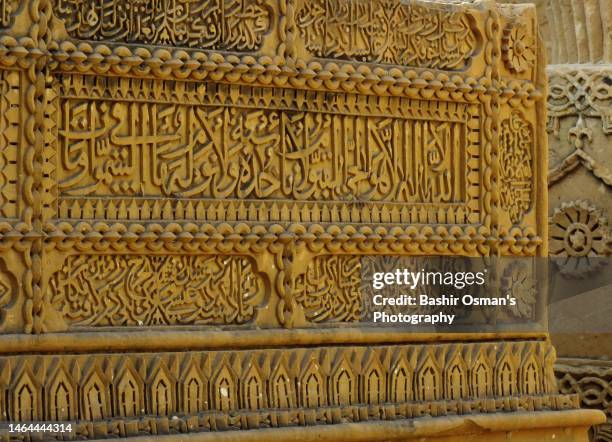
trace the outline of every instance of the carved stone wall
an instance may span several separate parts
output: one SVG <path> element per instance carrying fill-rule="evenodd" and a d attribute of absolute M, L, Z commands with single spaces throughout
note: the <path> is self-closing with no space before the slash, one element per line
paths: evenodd
<path fill-rule="evenodd" d="M 611 22 L 612 14 L 609 2 L 597 0 L 502 0 L 498 3 L 532 3 L 536 5 L 540 31 L 547 49 L 548 63 L 552 65 L 571 64 L 595 64 L 612 62 L 612 26 Z"/>
<path fill-rule="evenodd" d="M 599 1 L 541 0 L 536 2 L 543 36 L 548 48 L 549 62 L 548 128 L 550 149 L 549 162 L 549 250 L 551 255 L 559 259 L 560 272 L 567 278 L 568 284 L 595 278 L 609 270 L 602 266 L 603 261 L 591 258 L 612 255 L 612 234 L 608 219 L 612 214 L 612 175 L 611 171 L 612 142 L 612 3 Z M 612 411 L 610 404 L 612 357 L 609 344 L 612 335 L 608 332 L 589 333 L 584 326 L 582 331 L 559 333 L 552 336 L 560 358 L 555 368 L 561 391 L 579 393 L 583 407 L 602 409 L 608 416 L 608 423 L 593 429 L 591 441 L 612 441 Z M 594 313 L 609 303 L 607 293 L 596 292 L 578 297 L 573 303 L 566 302 L 565 310 L 573 309 L 578 305 L 587 305 Z M 592 314 L 591 321 L 603 323 L 609 320 L 603 315 Z"/>
<path fill-rule="evenodd" d="M 612 65 L 609 57 L 606 63 L 594 65 L 558 65 L 549 67 L 550 90 L 549 94 L 550 172 L 549 178 L 550 192 L 550 254 L 558 258 L 568 258 L 567 264 L 560 264 L 561 270 L 569 280 L 583 280 L 597 277 L 609 270 L 602 266 L 602 262 L 591 258 L 612 255 L 612 232 L 608 220 L 612 212 L 612 176 L 610 169 L 612 134 Z M 612 385 L 607 373 L 612 367 L 612 355 L 608 348 L 612 335 L 607 328 L 600 333 L 593 334 L 586 330 L 579 334 L 561 333 L 553 338 L 560 356 L 556 369 L 561 391 L 579 393 L 583 407 L 597 408 L 606 412 L 609 423 L 595 428 L 590 436 L 592 441 L 612 441 L 612 412 L 607 396 Z M 594 313 L 609 302 L 595 293 L 578 297 L 574 302 L 589 305 Z M 608 320 L 600 315 L 594 322 L 604 324 Z M 612 40 L 608 29 L 607 40 Z"/>
<path fill-rule="evenodd" d="M 550 251 L 552 256 L 573 258 L 562 270 L 570 279 L 592 278 L 607 270 L 599 265 L 599 261 L 588 261 L 589 257 L 612 255 L 612 233 L 608 220 L 612 212 L 612 177 L 610 160 L 612 151 L 612 32 L 610 26 L 612 5 L 602 2 L 597 9 L 585 2 L 585 13 L 574 6 L 573 15 L 567 13 L 567 6 L 551 2 L 549 7 L 555 12 L 550 19 L 559 30 L 559 16 L 565 22 L 569 20 L 573 25 L 563 27 L 566 40 L 558 38 L 553 61 L 574 64 L 549 66 L 549 97 L 548 101 L 550 144 Z M 612 355 L 607 349 L 606 343 L 612 336 L 609 332 L 590 337 L 586 331 L 580 336 L 569 337 L 562 334 L 554 339 L 560 358 L 555 368 L 562 392 L 579 393 L 582 406 L 604 410 L 608 417 L 608 424 L 594 428 L 591 435 L 591 441 L 612 441 L 612 412 L 608 395 L 612 384 L 608 373 L 612 365 Z M 595 312 L 602 303 L 594 292 L 589 299 L 582 296 L 578 302 L 588 304 Z M 580 264 L 574 265 L 576 258 Z"/>
<path fill-rule="evenodd" d="M 360 293 L 359 261 L 365 256 L 447 255 L 536 257 L 548 254 L 546 92 L 543 52 L 536 34 L 536 13 L 531 6 L 498 7 L 493 1 L 229 0 L 0 1 L 0 164 L 0 421 L 74 421 L 76 439 L 163 435 L 223 440 L 293 440 L 326 434 L 329 440 L 385 440 L 394 421 L 405 421 L 394 438 L 443 440 L 470 432 L 478 440 L 503 440 L 509 433 L 521 440 L 584 440 L 587 426 L 601 421 L 601 413 L 577 410 L 577 396 L 556 393 L 553 368 L 555 354 L 545 329 L 543 310 L 515 328 L 495 324 L 457 335 L 421 334 L 360 322 L 364 307 Z M 30 440 L 30 435 L 2 432 L 7 440 Z"/>

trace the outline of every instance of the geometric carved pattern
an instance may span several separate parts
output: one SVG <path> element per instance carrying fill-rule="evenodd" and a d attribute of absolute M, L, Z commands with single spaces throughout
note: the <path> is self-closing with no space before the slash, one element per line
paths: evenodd
<path fill-rule="evenodd" d="M 568 363 L 563 359 L 559 359 L 554 368 L 560 392 L 564 394 L 577 394 L 581 403 L 581 407 L 599 409 L 606 413 L 608 420 L 606 424 L 593 427 L 590 440 L 594 442 L 612 442 L 612 367 L 609 362 L 585 360 L 573 360 Z"/>
<path fill-rule="evenodd" d="M 612 186 L 612 175 L 609 162 L 609 147 L 612 136 L 612 72 L 610 63 L 600 65 L 577 65 L 549 67 L 548 124 L 550 151 L 550 164 L 549 183 L 557 182 L 580 164 L 608 186 Z"/>
<path fill-rule="evenodd" d="M 355 0 L 341 1 L 301 0 L 296 7 L 296 24 L 307 50 L 317 57 L 340 59 L 452 70 L 465 68 L 476 51 L 479 39 L 473 28 L 470 16 L 464 13 L 423 7 L 415 2 L 407 4 L 396 0 L 377 0 L 373 1 Z"/>
<path fill-rule="evenodd" d="M 60 271 L 54 274 L 49 284 L 51 302 L 69 324 L 77 326 L 185 325 L 192 324 L 240 324 L 251 320 L 255 314 L 255 307 L 262 299 L 264 286 L 260 277 L 254 272 L 251 262 L 245 258 L 226 256 L 126 255 L 74 255 L 67 257 Z"/>
<path fill-rule="evenodd" d="M 599 425 L 592 428 L 590 432 L 590 440 L 593 442 L 612 442 L 612 424 L 602 424 L 604 425 Z"/>
<path fill-rule="evenodd" d="M 521 73 L 526 71 L 535 65 L 536 59 L 536 38 L 533 32 L 529 29 L 525 23 L 519 22 L 514 22 L 504 30 L 503 45 L 503 58 L 509 70 L 516 73 Z"/>
<path fill-rule="evenodd" d="M 16 365 L 14 357 L 0 357 L 0 397 L 4 397 L 8 387 L 8 402 L 0 412 L 0 421 L 49 420 L 89 420 L 94 424 L 76 424 L 76 432 L 81 438 L 108 437 L 119 429 L 122 435 L 151 434 L 337 423 L 341 420 L 356 421 L 409 418 L 436 411 L 435 415 L 464 414 L 496 411 L 535 410 L 573 408 L 573 398 L 553 394 L 547 375 L 548 368 L 535 362 L 545 359 L 549 346 L 544 342 L 518 341 L 505 343 L 473 343 L 457 344 L 306 349 L 299 349 L 142 354 L 101 354 L 28 357 Z M 45 395 L 49 407 L 41 408 L 40 395 Z"/>
<path fill-rule="evenodd" d="M 503 121 L 501 126 L 500 145 L 500 166 L 501 202 L 504 209 L 508 211 L 511 221 L 515 224 L 519 223 L 523 216 L 531 206 L 533 170 L 533 135 L 531 125 L 515 110 L 509 119 Z"/>
<path fill-rule="evenodd" d="M 194 47 L 201 49 L 240 51 L 255 51 L 260 48 L 264 34 L 268 32 L 272 18 L 270 6 L 263 0 L 211 0 L 205 1 L 183 0 L 156 0 L 152 1 L 134 0 L 108 0 L 104 1 L 54 0 L 53 4 L 57 17 L 64 21 L 68 33 L 75 38 L 87 40 L 104 40 L 117 42 Z"/>
<path fill-rule="evenodd" d="M 601 409 L 605 411 L 608 416 L 612 418 L 612 367 L 597 367 L 585 365 L 579 367 L 563 365 L 563 360 L 555 366 L 556 376 L 558 381 L 560 392 L 567 394 L 578 394 L 584 407 Z"/>
<path fill-rule="evenodd" d="M 570 66 L 564 69 L 560 68 L 550 69 L 550 83 L 548 99 L 549 121 L 549 130 L 557 135 L 559 119 L 571 115 L 579 115 L 601 119 L 602 129 L 605 134 L 612 134 L 612 115 L 610 111 L 610 103 L 612 99 L 612 86 L 610 78 L 610 71 L 603 67 L 593 66 L 582 69 L 576 66 Z"/>

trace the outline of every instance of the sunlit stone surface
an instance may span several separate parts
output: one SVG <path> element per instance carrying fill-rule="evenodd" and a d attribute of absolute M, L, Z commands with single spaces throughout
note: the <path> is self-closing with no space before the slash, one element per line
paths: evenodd
<path fill-rule="evenodd" d="M 0 5 L 0 215 L 0 421 L 72 422 L 72 438 L 162 437 L 174 440 L 380 440 L 585 441 L 589 425 L 603 422 L 602 412 L 578 409 L 578 397 L 558 393 L 553 370 L 555 352 L 547 336 L 543 308 L 516 327 L 499 322 L 451 336 L 435 333 L 416 334 L 359 321 L 366 312 L 360 295 L 362 258 L 366 255 L 544 256 L 548 253 L 546 91 L 544 51 L 538 39 L 536 9 L 529 6 L 498 6 L 492 1 L 225 0 L 219 1 L 163 0 L 1 0 Z M 29 435 L 4 432 L 4 439 L 29 440 Z M 40 433 L 41 439 L 69 437 L 60 433 Z M 575 231 L 572 242 L 584 242 Z"/>

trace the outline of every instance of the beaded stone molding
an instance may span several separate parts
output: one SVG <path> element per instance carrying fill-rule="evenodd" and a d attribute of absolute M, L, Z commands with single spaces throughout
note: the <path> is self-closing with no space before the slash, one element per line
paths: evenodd
<path fill-rule="evenodd" d="M 497 325 L 454 336 L 447 345 L 439 332 L 421 336 L 360 322 L 360 263 L 364 256 L 452 255 L 478 257 L 516 256 L 530 258 L 547 255 L 547 152 L 544 56 L 537 34 L 534 7 L 497 5 L 494 1 L 362 0 L 0 0 L 0 397 L 0 420 L 77 421 L 75 437 L 84 439 L 395 420 L 419 417 L 511 412 L 516 415 L 577 408 L 576 397 L 555 394 L 552 350 L 544 329 Z M 568 426 L 582 427 L 595 420 L 592 415 Z"/>

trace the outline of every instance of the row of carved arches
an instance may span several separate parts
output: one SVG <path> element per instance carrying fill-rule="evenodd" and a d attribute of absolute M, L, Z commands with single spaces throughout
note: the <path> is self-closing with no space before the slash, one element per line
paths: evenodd
<path fill-rule="evenodd" d="M 148 355 L 98 355 L 66 357 L 32 357 L 14 365 L 15 358 L 0 359 L 0 405 L 2 418 L 16 421 L 47 420 L 97 420 L 115 417 L 164 416 L 179 413 L 189 415 L 210 411 L 225 412 L 246 410 L 309 408 L 448 400 L 542 394 L 548 391 L 545 369 L 538 361 L 544 360 L 542 343 L 532 342 L 513 343 L 386 347 L 373 349 L 355 348 L 299 349 L 281 352 L 274 351 L 201 353 Z"/>

